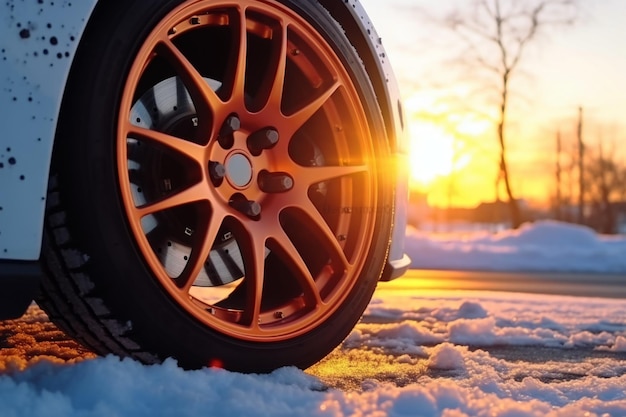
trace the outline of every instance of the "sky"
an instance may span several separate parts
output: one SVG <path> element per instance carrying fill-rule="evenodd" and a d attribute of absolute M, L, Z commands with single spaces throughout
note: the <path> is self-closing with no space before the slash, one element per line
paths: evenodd
<path fill-rule="evenodd" d="M 383 282 L 369 305 L 363 319 L 334 353 L 307 371 L 284 367 L 268 375 L 246 375 L 217 369 L 183 370 L 171 359 L 160 365 L 148 366 L 114 357 L 96 358 L 73 351 L 54 334 L 43 312 L 33 306 L 19 323 L 20 330 L 8 339 L 0 353 L 0 413 L 3 417 L 40 416 L 52 417 L 157 416 L 290 416 L 454 417 L 625 416 L 626 408 L 626 300 L 482 291 L 422 291 L 414 294 L 386 289 Z M 499 240 L 507 243 L 507 252 L 524 257 L 525 247 L 533 246 L 547 256 L 523 259 L 541 265 L 548 256 L 586 271 L 587 264 L 572 262 L 572 252 L 558 248 L 558 242 L 572 241 L 572 247 L 595 241 L 598 267 L 622 264 L 626 238 L 612 242 L 576 226 L 540 222 L 517 232 L 500 232 Z M 476 258 L 490 258 L 487 252 L 479 250 L 485 239 L 467 239 L 467 235 L 456 233 L 443 242 L 432 236 L 431 246 L 461 245 Z M 400 383 L 375 377 L 378 369 L 392 369 L 403 376 Z M 427 238 L 409 234 L 409 255 L 420 260 L 421 248 L 410 243 Z M 498 351 L 532 353 L 544 359 L 522 360 Z M 497 267 L 507 270 L 520 263 L 512 256 L 505 256 Z M 344 388 L 335 386 L 337 380 L 346 381 L 355 376 L 360 384 Z M 358 370 L 344 364 L 353 360 L 365 363 L 368 369 Z M 620 250 L 610 250 L 611 244 L 622 245 Z M 548 231 L 552 245 L 544 243 Z M 34 343 L 38 336 L 44 342 Z"/>
<path fill-rule="evenodd" d="M 605 149 L 612 149 L 619 161 L 626 162 L 626 126 L 623 121 L 626 107 L 626 90 L 622 88 L 626 71 L 626 26 L 622 23 L 626 12 L 626 2 L 619 0 L 601 0 L 592 2 L 580 2 L 575 25 L 554 27 L 542 33 L 526 50 L 522 60 L 521 71 L 513 77 L 508 136 L 509 156 L 514 193 L 536 205 L 545 206 L 555 188 L 553 177 L 557 131 L 561 133 L 564 149 L 571 152 L 575 146 L 575 135 L 579 107 L 583 108 L 583 137 L 588 147 L 595 150 L 599 141 L 605 141 Z M 453 205 L 472 206 L 482 201 L 494 201 L 498 149 L 493 122 L 494 106 L 484 106 L 485 90 L 469 83 L 468 71 L 455 60 L 459 55 L 460 41 L 435 22 L 456 7 L 471 4 L 465 0 L 449 0 L 437 2 L 426 0 L 362 0 L 383 40 L 400 85 L 412 129 L 413 153 L 413 186 L 428 194 L 430 203 L 445 207 L 450 197 Z M 564 181 L 576 181 L 565 173 Z"/>

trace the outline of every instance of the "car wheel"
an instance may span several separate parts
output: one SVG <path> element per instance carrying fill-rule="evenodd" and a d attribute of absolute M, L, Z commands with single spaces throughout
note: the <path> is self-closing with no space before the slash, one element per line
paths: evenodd
<path fill-rule="evenodd" d="M 174 356 L 184 367 L 221 366 L 231 370 L 262 372 L 288 365 L 307 367 L 324 357 L 348 335 L 369 302 L 386 261 L 392 218 L 393 191 L 384 170 L 390 156 L 382 121 L 370 81 L 350 41 L 329 14 L 315 0 L 195 0 L 100 2 L 91 21 L 70 75 L 55 146 L 49 193 L 43 257 L 48 271 L 40 304 L 61 328 L 100 354 L 114 353 L 152 363 Z"/>

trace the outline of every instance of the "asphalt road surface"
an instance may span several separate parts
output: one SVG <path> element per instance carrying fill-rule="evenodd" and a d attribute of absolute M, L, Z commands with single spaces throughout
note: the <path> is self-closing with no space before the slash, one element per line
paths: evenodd
<path fill-rule="evenodd" d="M 518 292 L 565 295 L 574 296 L 619 298 L 626 298 L 626 276 L 621 274 L 560 273 L 475 271 L 409 270 L 405 275 L 398 279 L 388 283 L 380 283 L 378 292 L 399 290 L 411 292 L 427 289 L 450 290 L 476 290 Z"/>

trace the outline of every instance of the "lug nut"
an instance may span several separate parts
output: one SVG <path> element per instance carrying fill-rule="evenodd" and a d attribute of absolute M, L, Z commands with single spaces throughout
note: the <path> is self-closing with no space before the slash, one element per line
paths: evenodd
<path fill-rule="evenodd" d="M 234 142 L 233 133 L 241 128 L 241 120 L 235 115 L 230 115 L 225 121 L 220 130 L 218 140 L 223 149 L 229 149 L 233 146 Z"/>
<path fill-rule="evenodd" d="M 258 179 L 258 183 L 261 190 L 267 193 L 276 193 L 285 192 L 290 190 L 294 187 L 294 182 L 291 176 L 286 173 L 281 172 L 271 173 L 267 171 L 262 171 L 259 175 Z"/>
<path fill-rule="evenodd" d="M 238 198 L 230 201 L 230 205 L 235 209 L 249 217 L 253 218 L 259 216 L 261 212 L 261 207 L 259 203 L 255 201 L 249 200 L 244 198 L 240 199 Z"/>
<path fill-rule="evenodd" d="M 253 155 L 257 156 L 264 150 L 268 149 L 272 147 L 278 142 L 279 138 L 279 134 L 277 130 L 273 128 L 264 128 L 252 134 L 248 137 L 247 144 L 249 150 Z"/>
<path fill-rule="evenodd" d="M 222 163 L 211 161 L 209 163 L 209 174 L 212 180 L 215 182 L 221 181 L 226 175 L 226 169 Z"/>

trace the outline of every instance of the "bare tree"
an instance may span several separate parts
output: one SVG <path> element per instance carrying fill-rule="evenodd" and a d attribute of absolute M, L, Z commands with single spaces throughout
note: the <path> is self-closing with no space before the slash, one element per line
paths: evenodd
<path fill-rule="evenodd" d="M 498 119 L 496 123 L 496 129 L 500 152 L 499 159 L 499 171 L 496 184 L 499 189 L 501 179 L 504 183 L 509 203 L 512 226 L 517 229 L 523 221 L 518 202 L 513 193 L 507 158 L 507 119 L 511 89 L 511 83 L 518 70 L 527 46 L 538 38 L 541 32 L 548 27 L 573 23 L 576 13 L 576 0 L 474 0 L 469 13 L 464 13 L 458 10 L 449 15 L 445 24 L 461 38 L 467 47 L 463 54 L 470 64 L 486 72 L 490 80 L 496 84 L 498 93 L 496 101 L 498 108 Z"/>
<path fill-rule="evenodd" d="M 583 139 L 582 126 L 583 128 L 583 108 L 579 106 L 578 113 L 577 133 L 578 159 L 579 190 L 578 207 L 578 223 L 583 225 L 585 216 L 584 211 L 585 180 L 585 168 L 584 164 L 585 158 L 585 145 Z"/>
<path fill-rule="evenodd" d="M 626 176 L 626 167 L 616 157 L 615 143 L 611 143 L 608 153 L 605 149 L 606 145 L 600 140 L 597 151 L 590 153 L 586 159 L 586 170 L 585 185 L 587 200 L 591 210 L 588 222 L 599 232 L 610 234 L 617 232 L 617 212 L 615 204 L 622 199 L 626 192 L 626 185 L 623 181 Z"/>
<path fill-rule="evenodd" d="M 592 212 L 590 222 L 592 226 L 602 233 L 611 233 L 615 222 L 615 217 L 611 205 L 610 199 L 615 183 L 616 168 L 613 162 L 605 157 L 602 145 L 600 145 L 597 155 L 588 158 L 588 168 L 589 178 L 587 179 L 588 187 L 588 199 Z"/>
<path fill-rule="evenodd" d="M 563 220 L 562 207 L 563 202 L 562 185 L 562 163 L 561 159 L 562 149 L 562 145 L 561 132 L 557 130 L 556 139 L 556 160 L 555 158 L 556 165 L 555 169 L 556 179 L 556 191 L 554 200 L 554 213 L 556 220 Z"/>

